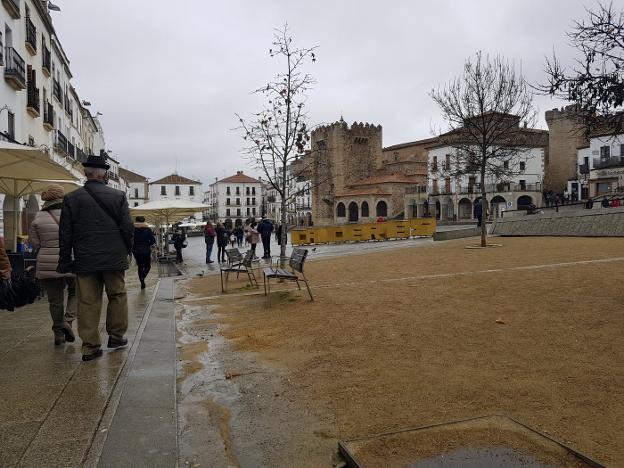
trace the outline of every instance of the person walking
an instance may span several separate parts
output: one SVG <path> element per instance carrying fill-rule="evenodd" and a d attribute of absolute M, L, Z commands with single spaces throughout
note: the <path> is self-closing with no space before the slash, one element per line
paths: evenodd
<path fill-rule="evenodd" d="M 483 208 L 482 201 L 480 198 L 475 204 L 473 212 L 474 217 L 477 219 L 477 227 L 481 227 L 482 225 L 483 213 Z"/>
<path fill-rule="evenodd" d="M 125 281 L 125 272 L 128 268 L 128 258 L 132 250 L 134 227 L 130 217 L 127 199 L 124 193 L 107 186 L 107 171 L 110 167 L 103 156 L 90 155 L 83 164 L 87 181 L 83 187 L 65 195 L 60 217 L 58 273 L 66 274 L 72 272 L 76 274 L 78 334 L 82 340 L 82 361 L 89 361 L 102 356 L 99 326 L 102 304 L 102 294 L 104 288 L 108 298 L 106 329 L 108 336 L 108 348 L 117 348 L 128 345 L 125 336 L 128 325 L 128 308 Z"/>
<path fill-rule="evenodd" d="M 74 274 L 61 274 L 56 271 L 59 259 L 59 225 L 64 194 L 64 190 L 62 186 L 54 184 L 47 187 L 41 196 L 44 203 L 41 210 L 35 216 L 29 231 L 29 242 L 37 253 L 36 268 L 36 278 L 40 280 L 42 286 L 47 294 L 54 338 L 54 345 L 58 346 L 66 342 L 75 342 L 75 336 L 72 329 L 72 325 L 76 312 L 76 286 Z M 68 291 L 67 303 L 65 306 L 65 291 L 66 287 Z"/>
<path fill-rule="evenodd" d="M 255 220 L 252 220 L 248 230 L 249 237 L 249 241 L 251 248 L 252 253 L 253 251 L 253 257 L 256 258 L 256 247 L 259 242 L 261 237 L 257 229 L 257 224 Z"/>
<path fill-rule="evenodd" d="M 220 262 L 226 262 L 226 255 L 225 250 L 228 244 L 228 235 L 227 231 L 222 223 L 217 223 L 216 232 L 216 238 L 218 250 L 217 261 Z"/>
<path fill-rule="evenodd" d="M 214 262 L 211 259 L 211 254 L 213 247 L 216 235 L 215 229 L 210 221 L 208 221 L 204 229 L 204 236 L 206 247 L 206 263 L 209 264 Z"/>
<path fill-rule="evenodd" d="M 236 226 L 233 232 L 236 238 L 236 243 L 239 248 L 243 246 L 244 231 L 242 225 L 237 225 L 239 226 Z"/>
<path fill-rule="evenodd" d="M 183 263 L 182 249 L 186 247 L 186 237 L 184 233 L 183 233 L 181 229 L 177 229 L 172 239 L 174 247 L 176 251 L 176 263 Z"/>
<path fill-rule="evenodd" d="M 134 228 L 134 240 L 132 252 L 137 264 L 138 274 L 141 286 L 141 289 L 146 289 L 145 280 L 151 268 L 151 258 L 152 250 L 155 248 L 156 240 L 153 232 L 145 221 L 145 217 L 141 216 L 137 216 L 135 219 Z"/>
<path fill-rule="evenodd" d="M 273 233 L 274 227 L 273 223 L 268 219 L 264 215 L 258 225 L 257 230 L 259 233 L 262 241 L 264 253 L 263 255 L 263 259 L 270 259 L 271 257 L 270 247 L 271 239 L 271 234 Z"/>

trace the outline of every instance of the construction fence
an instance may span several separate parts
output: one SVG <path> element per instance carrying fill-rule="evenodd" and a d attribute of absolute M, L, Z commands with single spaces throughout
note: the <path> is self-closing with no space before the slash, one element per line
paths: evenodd
<path fill-rule="evenodd" d="M 291 233 L 292 245 L 302 245 L 370 241 L 380 241 L 391 239 L 407 239 L 411 237 L 432 237 L 436 230 L 436 220 L 432 218 L 414 218 L 405 220 L 391 221 L 386 221 L 378 223 L 356 224 L 302 228 L 293 229 Z"/>

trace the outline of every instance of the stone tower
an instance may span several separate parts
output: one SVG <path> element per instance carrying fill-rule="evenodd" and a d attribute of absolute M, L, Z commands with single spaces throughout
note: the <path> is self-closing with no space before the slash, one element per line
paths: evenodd
<path fill-rule="evenodd" d="M 544 184 L 546 190 L 551 190 L 557 193 L 562 192 L 567 186 L 568 180 L 577 178 L 577 148 L 588 145 L 582 121 L 574 105 L 563 108 L 546 111 L 545 117 L 549 130 L 549 141 L 548 150 L 545 155 L 545 171 Z"/>
<path fill-rule="evenodd" d="M 375 171 L 382 168 L 382 126 L 365 123 L 353 123 L 350 127 L 342 120 L 326 126 L 322 126 L 313 131 L 311 135 L 311 156 L 314 161 L 311 172 L 313 192 L 312 201 L 313 221 L 315 225 L 321 225 L 332 224 L 334 219 L 334 195 L 344 190 L 350 185 L 358 181 L 374 175 Z"/>

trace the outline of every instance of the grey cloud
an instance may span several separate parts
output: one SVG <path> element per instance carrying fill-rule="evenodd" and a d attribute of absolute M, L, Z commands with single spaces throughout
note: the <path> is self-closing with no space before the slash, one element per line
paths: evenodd
<path fill-rule="evenodd" d="M 101 111 L 108 147 L 114 150 L 123 164 L 154 179 L 174 170 L 177 157 L 179 173 L 208 182 L 241 169 L 252 172 L 240 151 L 242 143 L 241 135 L 231 129 L 237 126 L 235 112 L 247 116 L 260 108 L 261 101 L 249 91 L 261 86 L 280 70 L 277 61 L 268 57 L 273 28 L 288 21 L 298 45 L 319 45 L 318 61 L 307 69 L 319 81 L 310 94 L 308 105 L 311 124 L 337 120 L 342 113 L 347 121 L 366 121 L 384 125 L 384 145 L 430 137 L 431 124 L 440 126 L 439 113 L 427 93 L 460 73 L 465 59 L 479 50 L 513 59 L 532 82 L 543 80 L 544 57 L 555 48 L 564 61 L 571 61 L 574 52 L 567 46 L 564 34 L 574 20 L 585 17 L 582 2 L 565 0 L 510 2 L 487 0 L 422 2 L 357 0 L 296 3 L 284 0 L 209 2 L 198 0 L 167 2 L 163 0 L 133 0 L 81 1 L 57 0 L 63 11 L 53 14 L 57 31 L 71 61 L 79 96 L 92 102 L 92 109 Z M 541 111 L 563 104 L 546 97 L 535 98 Z"/>

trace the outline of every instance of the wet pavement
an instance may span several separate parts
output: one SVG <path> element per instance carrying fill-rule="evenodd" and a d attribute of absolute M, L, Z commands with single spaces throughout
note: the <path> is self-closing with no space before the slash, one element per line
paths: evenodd
<path fill-rule="evenodd" d="M 103 347 L 104 357 L 91 362 L 81 362 L 80 339 L 58 347 L 54 346 L 47 300 L 43 298 L 30 305 L 12 312 L 0 311 L 0 419 L 0 466 L 49 467 L 95 466 L 99 458 L 98 434 L 107 434 L 108 428 L 103 418 L 112 402 L 111 398 L 127 364 L 128 352 L 134 342 L 157 283 L 155 274 L 148 278 L 148 289 L 140 291 L 135 270 L 131 269 L 127 275 L 129 311 L 128 348 L 109 350 Z M 102 320 L 101 333 L 104 346 L 107 339 Z"/>
<path fill-rule="evenodd" d="M 211 403 L 186 401 L 176 408 L 176 306 L 178 310 L 178 333 L 182 341 L 208 342 L 214 347 L 218 330 L 206 329 L 199 337 L 184 328 L 185 319 L 194 311 L 178 307 L 175 300 L 175 278 L 157 278 L 158 268 L 154 265 L 146 290 L 140 291 L 134 266 L 127 273 L 129 312 L 128 347 L 116 350 L 104 350 L 104 357 L 91 362 L 81 362 L 80 339 L 59 347 L 54 347 L 47 301 L 43 298 L 14 312 L 0 311 L 0 466 L 40 467 L 117 466 L 176 466 L 180 443 L 193 445 L 194 417 L 217 432 L 226 431 L 223 402 L 217 398 Z M 429 238 L 392 241 L 309 246 L 309 260 L 426 245 L 433 241 Z M 193 237 L 184 251 L 185 262 L 180 267 L 185 276 L 219 273 L 218 264 L 206 265 L 204 237 Z M 214 369 L 206 362 L 205 368 L 188 385 L 214 385 Z M 227 449 L 222 460 L 224 466 L 238 462 Z M 101 327 L 102 342 L 107 340 L 104 325 L 106 300 L 104 299 Z M 244 430 L 247 424 L 233 422 L 232 430 Z M 273 238 L 271 253 L 279 256 L 279 247 Z M 252 446 L 237 453 L 253 452 Z M 263 374 L 258 368 L 245 371 Z M 288 245 L 286 255 L 290 255 L 293 246 Z M 200 414 L 211 415 L 206 421 Z M 178 403 L 185 399 L 178 394 Z M 256 250 L 262 255 L 262 245 Z M 178 430 L 179 420 L 184 424 Z M 216 260 L 216 248 L 212 258 Z"/>

